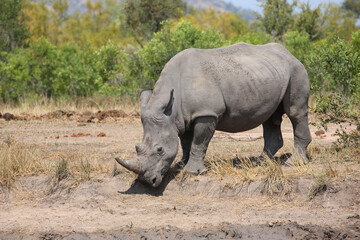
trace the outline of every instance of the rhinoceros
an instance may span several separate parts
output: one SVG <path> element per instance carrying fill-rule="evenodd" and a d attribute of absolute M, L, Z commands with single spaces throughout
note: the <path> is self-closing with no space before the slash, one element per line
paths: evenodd
<path fill-rule="evenodd" d="M 182 161 L 187 171 L 193 174 L 200 174 L 205 171 L 204 159 L 209 143 L 215 131 L 219 130 L 232 133 L 250 130 L 262 124 L 264 140 L 264 153 L 271 157 L 283 146 L 283 141 L 280 127 L 284 112 L 292 122 L 294 137 L 294 154 L 286 163 L 293 163 L 295 154 L 305 163 L 309 161 L 306 155 L 306 149 L 312 138 L 308 126 L 308 113 L 309 83 L 307 73 L 302 63 L 298 60 L 281 45 L 274 43 L 263 45 L 252 45 L 244 43 L 239 43 L 230 46 L 214 49 L 187 49 L 179 53 L 169 60 L 156 83 L 153 92 L 149 90 L 143 91 L 140 96 L 141 106 L 141 119 L 143 126 L 143 136 L 142 143 L 135 146 L 137 154 L 136 158 L 128 160 L 116 159 L 119 164 L 139 175 L 139 180 L 149 184 L 153 187 L 159 186 L 165 174 L 169 169 L 177 154 L 179 136 L 183 152 Z"/>

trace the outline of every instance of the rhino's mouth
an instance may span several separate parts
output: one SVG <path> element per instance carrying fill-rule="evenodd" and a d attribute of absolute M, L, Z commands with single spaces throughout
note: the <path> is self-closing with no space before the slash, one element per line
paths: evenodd
<path fill-rule="evenodd" d="M 138 178 L 139 181 L 154 188 L 158 187 L 162 182 L 164 175 L 160 174 L 161 175 L 144 176 L 146 175 L 139 175 Z"/>

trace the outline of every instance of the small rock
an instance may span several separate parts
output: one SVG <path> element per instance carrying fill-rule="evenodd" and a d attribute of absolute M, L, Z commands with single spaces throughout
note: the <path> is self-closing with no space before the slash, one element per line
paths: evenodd
<path fill-rule="evenodd" d="M 319 130 L 315 132 L 316 137 L 317 136 L 320 136 L 326 133 L 325 132 L 324 130 Z"/>
<path fill-rule="evenodd" d="M 101 132 L 96 136 L 99 137 L 105 137 L 107 135 L 103 132 Z"/>
<path fill-rule="evenodd" d="M 9 113 L 5 113 L 3 116 L 3 118 L 7 121 L 14 120 L 15 118 L 13 114 Z"/>
<path fill-rule="evenodd" d="M 355 214 L 348 216 L 347 219 L 360 219 L 360 215 L 358 214 Z"/>

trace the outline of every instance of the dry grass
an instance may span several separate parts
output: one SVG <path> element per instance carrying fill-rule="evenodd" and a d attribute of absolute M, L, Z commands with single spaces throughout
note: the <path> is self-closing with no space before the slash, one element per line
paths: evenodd
<path fill-rule="evenodd" d="M 13 114 L 18 115 L 25 112 L 28 114 L 32 114 L 36 116 L 56 111 L 60 109 L 63 110 L 81 112 L 85 112 L 89 111 L 92 112 L 116 109 L 120 109 L 127 113 L 138 111 L 140 108 L 138 102 L 134 102 L 129 99 L 124 99 L 112 97 L 104 96 L 95 96 L 91 97 L 86 97 L 70 99 L 65 98 L 56 100 L 43 97 L 38 99 L 20 101 L 19 103 L 0 103 L 0 113 L 4 113 L 8 112 Z"/>
<path fill-rule="evenodd" d="M 288 199 L 290 198 L 290 194 L 292 191 L 292 186 L 288 176 L 287 176 L 283 173 L 282 166 L 278 163 L 266 158 L 265 162 L 262 166 L 262 173 L 263 187 L 262 192 L 268 195 L 273 196 L 277 196 L 284 197 Z"/>
<path fill-rule="evenodd" d="M 61 155 L 56 158 L 53 172 L 56 181 L 59 182 L 62 180 L 71 178 L 71 179 L 75 180 L 76 184 L 78 184 L 84 181 L 88 181 L 94 176 L 98 174 L 105 173 L 110 173 L 113 171 L 108 167 L 96 162 L 96 160 L 92 159 L 89 160 L 87 156 L 79 155 L 68 154 L 66 155 Z"/>
<path fill-rule="evenodd" d="M 8 188 L 12 187 L 14 181 L 18 176 L 35 175 L 49 172 L 49 166 L 40 160 L 42 155 L 41 151 L 35 150 L 17 141 L 13 136 L 9 135 L 4 143 L 0 145 L 0 185 Z"/>
<path fill-rule="evenodd" d="M 88 160 L 87 156 L 71 154 L 62 155 L 62 154 L 49 157 L 45 152 L 41 151 L 34 146 L 28 146 L 15 139 L 13 136 L 9 135 L 6 141 L 0 145 L 0 186 L 8 188 L 12 188 L 13 184 L 17 177 L 22 176 L 27 176 L 43 174 L 53 175 L 57 183 L 65 179 L 72 178 L 77 183 L 90 180 L 94 175 L 102 173 L 110 173 L 111 169 L 108 167 L 98 163 L 93 159 Z"/>
<path fill-rule="evenodd" d="M 222 177 L 230 177 L 232 185 L 247 183 L 253 181 L 263 181 L 262 193 L 272 196 L 278 196 L 288 198 L 292 190 L 292 186 L 291 182 L 301 176 L 306 176 L 315 180 L 310 196 L 316 196 L 322 191 L 330 186 L 332 182 L 338 179 L 342 180 L 348 177 L 348 174 L 359 174 L 360 154 L 360 150 L 346 148 L 337 152 L 331 143 L 320 144 L 315 142 L 309 146 L 309 154 L 312 160 L 308 165 L 299 160 L 297 165 L 292 167 L 285 167 L 278 162 L 266 159 L 261 163 L 256 162 L 254 157 L 246 157 L 246 154 L 254 153 L 256 148 L 261 148 L 257 145 L 262 145 L 262 141 L 252 144 L 247 144 L 238 143 L 235 147 L 232 142 L 217 143 L 216 148 L 211 148 L 206 157 L 206 161 L 209 165 L 209 173 Z M 293 151 L 292 139 L 285 141 L 285 145 L 276 156 L 277 161 L 280 159 L 279 155 L 284 155 Z M 245 157 L 241 158 L 237 157 L 237 153 L 242 153 Z M 296 162 L 296 155 L 292 155 Z"/>
<path fill-rule="evenodd" d="M 332 182 L 337 178 L 341 176 L 338 170 L 333 166 L 331 164 L 329 161 L 323 163 L 323 168 L 322 168 L 318 170 L 313 170 L 312 172 L 312 176 L 314 180 L 314 182 L 312 186 L 311 187 L 309 195 L 309 199 L 312 199 L 321 194 L 331 187 Z"/>
<path fill-rule="evenodd" d="M 232 180 L 231 184 L 235 185 L 241 183 L 248 183 L 254 181 L 263 181 L 261 192 L 270 196 L 289 197 L 292 190 L 291 183 L 288 176 L 286 176 L 282 170 L 282 165 L 266 157 L 262 160 L 253 157 L 235 158 L 213 155 L 206 158 L 209 165 L 210 173 L 223 177 L 231 177 Z"/>

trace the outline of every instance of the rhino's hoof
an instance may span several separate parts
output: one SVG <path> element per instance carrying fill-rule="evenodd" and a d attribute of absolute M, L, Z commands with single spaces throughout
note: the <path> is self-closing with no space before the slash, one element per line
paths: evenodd
<path fill-rule="evenodd" d="M 200 163 L 196 164 L 196 163 L 191 164 L 191 162 L 187 162 L 189 163 L 185 166 L 185 170 L 189 173 L 193 175 L 202 175 L 206 173 L 207 172 L 207 168 L 205 167 L 204 163 Z"/>
<path fill-rule="evenodd" d="M 305 156 L 301 157 L 297 156 L 299 157 L 296 157 L 293 156 L 291 157 L 287 160 L 286 161 L 284 164 L 285 164 L 285 166 L 293 167 L 294 166 L 301 166 L 305 165 L 309 163 L 309 159 Z"/>

